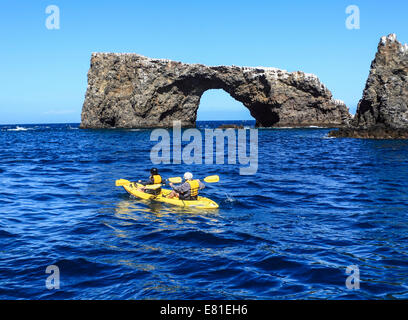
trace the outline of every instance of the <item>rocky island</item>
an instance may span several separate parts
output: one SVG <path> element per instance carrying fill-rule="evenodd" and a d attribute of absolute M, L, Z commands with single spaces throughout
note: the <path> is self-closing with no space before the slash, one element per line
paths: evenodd
<path fill-rule="evenodd" d="M 137 54 L 92 53 L 91 64 L 88 74 L 88 85 L 82 112 L 81 128 L 136 128 L 171 127 L 174 120 L 181 120 L 182 126 L 195 126 L 197 112 L 202 94 L 208 89 L 223 89 L 249 109 L 258 127 L 304 127 L 309 126 L 332 127 L 343 127 L 349 124 L 351 117 L 345 104 L 341 101 L 333 99 L 332 94 L 315 75 L 298 72 L 288 72 L 277 68 L 224 66 L 209 67 L 201 64 L 187 64 L 169 60 L 148 58 Z"/>
<path fill-rule="evenodd" d="M 375 58 L 372 63 L 368 79 L 354 118 L 347 127 L 329 133 L 330 136 L 337 137 L 370 138 L 379 139 L 385 139 L 408 138 L 408 44 L 402 45 L 397 39 L 395 33 L 381 38 Z"/>

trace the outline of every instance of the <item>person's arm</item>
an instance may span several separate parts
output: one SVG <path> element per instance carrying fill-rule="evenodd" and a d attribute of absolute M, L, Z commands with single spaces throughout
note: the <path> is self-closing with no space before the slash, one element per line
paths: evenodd
<path fill-rule="evenodd" d="M 186 182 L 178 186 L 172 186 L 174 191 L 178 192 L 176 193 L 180 193 L 184 194 L 188 191 L 190 187 L 188 183 Z"/>
<path fill-rule="evenodd" d="M 139 183 L 143 185 L 147 185 L 154 184 L 153 181 L 153 179 L 150 175 L 149 180 L 143 180 L 145 181 L 139 180 Z"/>
<path fill-rule="evenodd" d="M 199 185 L 199 190 L 201 190 L 205 188 L 205 184 L 203 183 L 199 180 L 198 179 Z"/>

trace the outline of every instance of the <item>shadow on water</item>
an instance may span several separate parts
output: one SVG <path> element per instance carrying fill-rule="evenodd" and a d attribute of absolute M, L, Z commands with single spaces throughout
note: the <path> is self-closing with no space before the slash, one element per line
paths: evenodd
<path fill-rule="evenodd" d="M 141 216 L 145 218 L 158 221 L 162 218 L 170 215 L 174 215 L 178 218 L 187 218 L 190 216 L 204 216 L 214 218 L 220 215 L 218 209 L 205 210 L 192 207 L 180 207 L 168 205 L 160 202 L 132 198 L 130 199 L 121 201 L 116 205 L 115 212 L 115 217 L 122 219 L 136 219 Z"/>

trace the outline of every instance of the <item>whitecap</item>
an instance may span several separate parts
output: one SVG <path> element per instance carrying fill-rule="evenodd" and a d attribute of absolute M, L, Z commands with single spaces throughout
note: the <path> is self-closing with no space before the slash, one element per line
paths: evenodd
<path fill-rule="evenodd" d="M 233 196 L 228 194 L 229 193 L 225 193 L 226 199 L 223 201 L 231 203 L 236 202 L 236 200 Z"/>
<path fill-rule="evenodd" d="M 290 129 L 294 129 L 294 127 L 271 127 L 269 128 L 281 130 Z"/>
<path fill-rule="evenodd" d="M 16 126 L 16 128 L 10 129 L 7 130 L 9 131 L 26 131 L 30 129 L 27 128 Z"/>

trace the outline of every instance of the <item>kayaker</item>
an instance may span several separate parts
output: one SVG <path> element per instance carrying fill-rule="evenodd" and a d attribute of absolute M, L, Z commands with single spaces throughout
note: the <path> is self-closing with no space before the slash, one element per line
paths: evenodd
<path fill-rule="evenodd" d="M 150 173 L 151 174 L 148 180 L 144 181 L 140 180 L 137 182 L 145 186 L 148 185 L 160 184 L 164 182 L 163 178 L 159 175 L 158 170 L 157 168 L 151 168 Z M 142 187 L 137 189 L 140 191 L 142 191 L 148 193 L 155 193 L 153 194 L 159 193 L 161 192 L 161 188 L 155 189 L 154 190 L 148 189 Z"/>
<path fill-rule="evenodd" d="M 193 174 L 187 171 L 184 175 L 185 182 L 182 184 L 178 186 L 174 186 L 172 182 L 170 185 L 173 189 L 173 191 L 166 197 L 168 198 L 172 198 L 177 197 L 181 200 L 197 200 L 198 196 L 198 191 L 205 188 L 205 184 L 200 181 L 199 179 L 193 180 Z"/>

